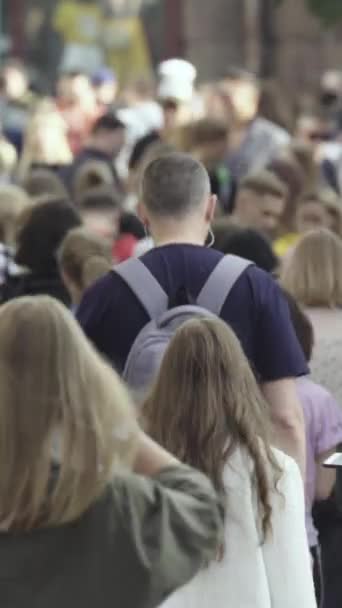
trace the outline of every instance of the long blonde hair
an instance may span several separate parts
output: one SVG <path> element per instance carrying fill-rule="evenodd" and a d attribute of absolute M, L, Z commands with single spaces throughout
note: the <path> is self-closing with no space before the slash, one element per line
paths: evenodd
<path fill-rule="evenodd" d="M 4 184 L 0 186 L 0 238 L 1 242 L 12 247 L 15 244 L 17 231 L 17 224 L 22 213 L 31 208 L 33 204 L 24 190 L 17 186 L 10 184 Z"/>
<path fill-rule="evenodd" d="M 207 474 L 217 491 L 224 493 L 223 471 L 229 457 L 238 446 L 245 447 L 254 464 L 254 472 L 262 529 L 265 537 L 271 529 L 271 519 L 272 513 L 270 493 L 280 475 L 280 471 L 268 443 L 269 419 L 268 407 L 261 395 L 247 360 L 237 339 L 227 325 L 218 319 L 193 319 L 183 325 L 176 333 L 164 357 L 156 384 L 144 405 L 143 412 L 149 434 L 158 442 L 184 462 Z M 275 473 L 273 482 L 270 475 L 270 468 Z"/>
<path fill-rule="evenodd" d="M 325 228 L 307 233 L 300 241 L 284 263 L 281 278 L 282 286 L 301 304 L 308 307 L 316 307 L 333 308 L 342 306 L 342 239 Z"/>
<path fill-rule="evenodd" d="M 45 98 L 36 106 L 28 124 L 25 134 L 23 149 L 19 163 L 18 170 L 18 177 L 21 181 L 26 178 L 33 164 L 54 165 L 67 165 L 71 163 L 73 158 L 67 138 L 67 126 L 56 105 L 52 99 Z"/>
<path fill-rule="evenodd" d="M 99 497 L 115 472 L 131 466 L 134 451 L 137 426 L 128 393 L 111 367 L 101 360 L 85 337 L 70 313 L 54 299 L 47 297 L 29 297 L 12 301 L 0 309 L 0 529 L 23 530 L 58 525 L 75 520 Z"/>
<path fill-rule="evenodd" d="M 59 251 L 58 257 L 61 270 L 69 277 L 82 292 L 92 285 L 96 280 L 110 271 L 113 265 L 112 258 L 112 246 L 111 242 L 95 234 L 86 228 L 82 227 L 70 231 L 65 238 Z"/>

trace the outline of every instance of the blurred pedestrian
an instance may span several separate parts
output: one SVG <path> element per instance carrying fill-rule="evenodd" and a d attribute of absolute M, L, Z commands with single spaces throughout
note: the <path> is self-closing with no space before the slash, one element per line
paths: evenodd
<path fill-rule="evenodd" d="M 278 125 L 258 115 L 258 109 L 260 97 L 260 84 L 254 75 L 243 70 L 231 68 L 222 84 L 225 93 L 231 101 L 234 120 L 230 142 L 229 166 L 234 176 L 238 181 L 244 178 L 248 174 L 262 169 L 278 155 L 280 151 L 290 143 L 290 134 Z"/>
<path fill-rule="evenodd" d="M 125 126 L 114 114 L 108 113 L 97 120 L 92 129 L 92 132 L 83 148 L 75 158 L 70 170 L 66 171 L 65 176 L 66 182 L 72 192 L 73 190 L 76 177 L 85 163 L 92 161 L 103 163 L 109 170 L 112 176 L 117 189 L 122 188 L 114 163 L 125 143 Z"/>
<path fill-rule="evenodd" d="M 25 133 L 31 112 L 34 107 L 36 99 L 30 88 L 29 76 L 25 65 L 15 59 L 11 59 L 2 66 L 0 74 L 0 122 L 5 136 L 20 154 L 23 142 L 23 137 Z"/>
<path fill-rule="evenodd" d="M 284 262 L 281 278 L 282 285 L 298 302 L 304 306 L 313 325 L 315 334 L 315 346 L 311 366 L 312 377 L 318 383 L 328 388 L 338 402 L 342 407 L 342 380 L 339 371 L 342 357 L 342 242 L 339 237 L 325 229 L 310 232 L 303 237 Z"/>
<path fill-rule="evenodd" d="M 232 218 L 241 226 L 247 228 L 252 228 L 259 231 L 272 241 L 277 235 L 285 209 L 287 192 L 285 185 L 274 175 L 266 170 L 261 172 L 249 175 L 241 183 L 236 196 Z"/>
<path fill-rule="evenodd" d="M 69 232 L 63 241 L 58 253 L 58 258 L 61 275 L 64 283 L 69 292 L 73 308 L 77 308 L 86 290 L 97 280 L 111 270 L 113 264 L 112 259 L 112 245 L 111 241 L 97 235 L 86 228 L 81 227 L 73 229 Z"/>
<path fill-rule="evenodd" d="M 68 231 L 80 225 L 81 221 L 78 214 L 68 200 L 62 199 L 52 200 L 39 204 L 24 212 L 18 230 L 16 245 L 15 261 L 22 270 L 13 276 L 8 276 L 2 290 L 2 300 L 5 301 L 28 295 L 49 295 L 54 297 L 67 305 L 70 305 L 70 297 L 60 277 L 57 260 L 57 251 Z"/>
<path fill-rule="evenodd" d="M 24 135 L 23 148 L 18 167 L 17 175 L 20 180 L 24 180 L 33 169 L 48 169 L 57 173 L 61 171 L 72 163 L 73 157 L 69 145 L 67 137 L 67 125 L 59 113 L 53 99 L 45 99 L 38 102 L 34 113 L 30 118 Z"/>
<path fill-rule="evenodd" d="M 315 383 L 309 378 L 304 378 L 297 379 L 297 389 L 304 411 L 306 431 L 306 444 L 307 448 L 306 471 L 306 525 L 309 544 L 313 560 L 314 577 L 318 607 L 330 605 L 323 603 L 326 589 L 330 597 L 331 592 L 329 582 L 321 575 L 326 573 L 329 562 L 323 562 L 323 571 L 322 568 L 319 532 L 313 517 L 314 501 L 326 501 L 332 497 L 336 482 L 336 469 L 325 468 L 324 464 L 329 457 L 336 452 L 342 441 L 342 411 L 334 397 L 323 387 Z M 285 294 L 288 300 L 292 321 L 299 341 L 302 347 L 308 362 L 311 361 L 314 345 L 314 331 L 311 321 L 297 302 L 289 294 Z M 339 535 L 341 526 L 335 526 L 335 533 Z M 326 559 L 326 551 L 323 555 Z"/>

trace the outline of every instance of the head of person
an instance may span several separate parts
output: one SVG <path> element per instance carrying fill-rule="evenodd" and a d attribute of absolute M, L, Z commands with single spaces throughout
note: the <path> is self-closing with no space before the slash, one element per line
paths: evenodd
<path fill-rule="evenodd" d="M 99 118 L 96 122 L 92 130 L 90 145 L 105 154 L 110 158 L 115 159 L 119 154 L 125 143 L 125 126 L 113 113 L 108 113 Z"/>
<path fill-rule="evenodd" d="M 247 124 L 253 120 L 257 116 L 260 94 L 259 84 L 255 76 L 247 71 L 237 68 L 230 68 L 222 85 L 223 89 L 228 96 L 232 105 L 234 117 L 237 123 L 242 125 Z"/>
<path fill-rule="evenodd" d="M 110 480 L 116 472 L 130 469 L 135 447 L 136 425 L 128 394 L 116 374 L 96 353 L 67 309 L 51 297 L 18 298 L 0 308 L 0 370 L 1 378 L 0 435 L 1 474 L 0 523 L 2 530 L 20 531 L 59 526 L 76 520 L 101 496 Z"/>
<path fill-rule="evenodd" d="M 279 261 L 273 251 L 272 246 L 268 239 L 256 230 L 249 228 L 242 228 L 235 225 L 233 229 L 227 229 L 226 234 L 222 233 L 219 244 L 219 250 L 226 255 L 235 255 L 249 260 L 253 262 L 260 268 L 266 272 L 271 273 L 275 272 L 278 266 Z M 215 243 L 214 247 L 217 249 L 218 247 Z"/>
<path fill-rule="evenodd" d="M 144 239 L 146 235 L 145 234 L 144 227 L 141 221 L 135 213 L 127 212 L 123 212 L 121 215 L 119 225 L 119 236 L 127 235 L 131 235 L 138 241 Z"/>
<path fill-rule="evenodd" d="M 118 90 L 118 83 L 117 78 L 114 72 L 109 68 L 103 67 L 95 72 L 92 77 L 92 85 L 95 92 L 97 103 L 101 106 L 112 106 L 115 102 Z"/>
<path fill-rule="evenodd" d="M 158 70 L 159 82 L 157 92 L 157 96 L 164 113 L 165 128 L 168 130 L 188 122 L 191 116 L 191 103 L 194 97 L 195 83 L 197 76 L 197 69 L 190 63 L 182 59 L 175 58 L 163 62 L 159 65 Z"/>
<path fill-rule="evenodd" d="M 323 198 L 319 192 L 315 192 L 310 192 L 305 195 L 299 200 L 295 216 L 295 226 L 297 231 L 302 234 L 321 228 L 329 228 L 329 222 L 328 215 Z"/>
<path fill-rule="evenodd" d="M 73 195 L 76 201 L 77 202 L 94 189 L 103 188 L 107 188 L 108 190 L 117 188 L 114 182 L 114 175 L 111 168 L 107 163 L 100 160 L 91 159 L 81 164 L 81 165 L 76 171 L 72 181 L 72 189 Z"/>
<path fill-rule="evenodd" d="M 104 275 L 111 270 L 113 264 L 112 259 L 112 243 L 98 236 L 84 227 L 74 229 L 69 232 L 62 243 L 58 253 L 59 265 L 63 281 L 70 294 L 73 305 L 79 305 L 85 291 L 95 282 Z"/>
<path fill-rule="evenodd" d="M 267 534 L 271 524 L 270 485 L 266 462 L 274 463 L 267 441 L 269 422 L 268 409 L 260 393 L 255 379 L 237 338 L 227 325 L 219 319 L 203 318 L 187 322 L 177 331 L 165 354 L 156 383 L 144 405 L 143 413 L 145 417 L 148 431 L 152 437 L 182 461 L 206 473 L 213 483 L 217 491 L 224 493 L 223 472 L 230 455 L 239 447 L 247 451 L 255 465 L 256 485 L 263 531 Z"/>
<path fill-rule="evenodd" d="M 307 362 L 309 363 L 312 358 L 314 346 L 314 331 L 313 326 L 308 316 L 304 311 L 301 305 L 287 291 L 283 290 L 284 295 L 288 303 L 289 310 L 292 323 L 299 343 L 302 349 Z"/>
<path fill-rule="evenodd" d="M 322 76 L 320 86 L 320 100 L 321 106 L 324 110 L 328 112 L 333 113 L 339 110 L 341 106 L 342 94 L 342 71 L 335 69 L 325 71 Z"/>
<path fill-rule="evenodd" d="M 24 190 L 17 186 L 8 184 L 10 185 L 0 185 L 0 242 L 9 246 L 14 246 L 16 238 L 17 222 L 21 214 L 31 206 L 31 202 Z"/>
<path fill-rule="evenodd" d="M 95 94 L 92 88 L 89 76 L 83 72 L 79 71 L 70 71 L 60 75 L 60 77 L 57 83 L 57 99 L 63 104 L 70 105 L 78 105 L 83 108 L 88 109 L 88 106 L 93 106 L 95 103 Z"/>
<path fill-rule="evenodd" d="M 141 183 L 144 173 L 150 163 L 159 158 L 172 154 L 176 149 L 171 143 L 164 141 L 158 139 L 151 141 L 144 149 L 132 167 L 130 164 L 130 170 L 128 182 L 128 188 L 130 192 L 132 202 L 137 205 Z"/>
<path fill-rule="evenodd" d="M 107 238 L 113 241 L 118 233 L 121 209 L 121 198 L 113 188 L 103 187 L 99 187 L 90 190 L 78 199 L 78 206 L 84 225 L 92 232 L 101 237 Z"/>
<path fill-rule="evenodd" d="M 244 227 L 252 228 L 259 231 L 273 240 L 277 234 L 283 215 L 285 209 L 287 192 L 285 185 L 274 175 L 266 170 L 258 173 L 249 175 L 242 181 L 236 197 L 234 212 L 235 219 Z"/>
<path fill-rule="evenodd" d="M 209 170 L 216 167 L 225 157 L 227 153 L 228 137 L 229 130 L 228 126 L 225 122 L 215 119 L 209 118 L 205 118 L 193 122 L 184 126 L 181 130 L 180 139 L 181 149 L 185 152 L 189 153 L 202 162 Z"/>
<path fill-rule="evenodd" d="M 19 100 L 27 93 L 29 85 L 29 79 L 25 68 L 18 60 L 11 60 L 4 65 L 1 72 L 1 78 L 5 95 L 10 100 L 14 101 Z"/>
<path fill-rule="evenodd" d="M 69 165 L 72 161 L 72 155 L 67 137 L 67 129 L 65 121 L 59 113 L 53 101 L 49 99 L 43 99 L 37 106 L 27 126 L 25 134 L 22 153 L 18 170 L 19 177 L 24 179 L 33 165 L 44 166 L 52 166 Z"/>
<path fill-rule="evenodd" d="M 146 156 L 155 145 L 162 145 L 160 134 L 156 131 L 152 131 L 138 140 L 134 145 L 132 149 L 128 164 L 129 172 L 129 182 L 128 186 L 130 191 L 136 192 L 138 188 L 138 183 L 141 176 L 141 170 L 145 162 Z"/>
<path fill-rule="evenodd" d="M 21 266 L 26 268 L 36 275 L 51 276 L 58 274 L 57 252 L 68 231 L 80 225 L 81 221 L 80 217 L 75 209 L 67 199 L 51 199 L 51 200 L 38 204 L 31 209 L 25 215 L 21 221 L 17 236 L 17 241 L 16 262 Z"/>
<path fill-rule="evenodd" d="M 22 186 L 27 193 L 31 198 L 36 200 L 42 197 L 53 196 L 62 198 L 67 196 L 67 191 L 61 179 L 56 172 L 46 168 L 38 168 L 30 171 L 22 182 Z"/>
<path fill-rule="evenodd" d="M 189 242 L 195 244 L 204 244 L 206 240 L 215 212 L 217 199 L 211 193 L 208 173 L 202 164 L 190 156 L 183 154 L 172 154 L 163 156 L 151 162 L 146 169 L 142 180 L 140 214 L 143 223 L 150 232 L 156 243 L 163 244 L 178 242 Z"/>
<path fill-rule="evenodd" d="M 223 82 L 204 84 L 200 89 L 200 93 L 201 93 L 204 105 L 204 111 L 205 115 L 214 119 L 226 123 L 224 124 L 232 125 L 234 116 L 233 107 L 229 95 L 228 95 Z"/>
<path fill-rule="evenodd" d="M 342 240 L 327 229 L 320 229 L 306 234 L 295 247 L 284 263 L 281 275 L 282 286 L 300 303 L 306 307 L 338 308 L 342 306 Z"/>

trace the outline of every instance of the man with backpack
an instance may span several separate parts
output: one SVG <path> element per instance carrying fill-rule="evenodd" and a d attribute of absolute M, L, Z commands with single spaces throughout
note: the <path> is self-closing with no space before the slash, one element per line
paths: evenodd
<path fill-rule="evenodd" d="M 85 332 L 95 345 L 114 365 L 134 389 L 145 389 L 156 373 L 168 341 L 180 324 L 193 315 L 218 315 L 231 326 L 238 337 L 259 381 L 263 392 L 270 405 L 277 445 L 296 459 L 303 472 L 305 465 L 305 447 L 303 413 L 296 394 L 294 378 L 307 373 L 307 365 L 291 324 L 287 303 L 277 285 L 271 277 L 245 260 L 233 257 L 225 257 L 220 253 L 204 246 L 215 213 L 216 197 L 211 195 L 208 174 L 201 164 L 187 155 L 173 154 L 159 158 L 150 164 L 144 175 L 140 211 L 144 223 L 157 246 L 138 260 L 130 260 L 119 266 L 98 282 L 86 293 L 78 312 L 78 318 Z"/>

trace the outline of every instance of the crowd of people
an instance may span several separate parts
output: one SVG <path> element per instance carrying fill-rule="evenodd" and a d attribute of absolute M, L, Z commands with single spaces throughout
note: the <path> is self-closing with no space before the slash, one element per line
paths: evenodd
<path fill-rule="evenodd" d="M 342 72 L 325 74 L 315 94 L 285 101 L 275 83 L 261 83 L 254 75 L 234 67 L 220 82 L 198 85 L 196 68 L 185 60 L 171 59 L 159 65 L 155 82 L 140 81 L 121 89 L 115 73 L 105 66 L 91 75 L 74 70 L 59 74 L 54 97 L 42 97 L 31 85 L 25 66 L 13 59 L 3 65 L 0 76 L 0 426 L 0 553 L 5 571 L 0 587 L 1 607 L 106 606 L 117 601 L 121 607 L 231 608 L 341 608 L 342 502 L 338 468 L 323 466 L 342 444 L 342 117 Z"/>

